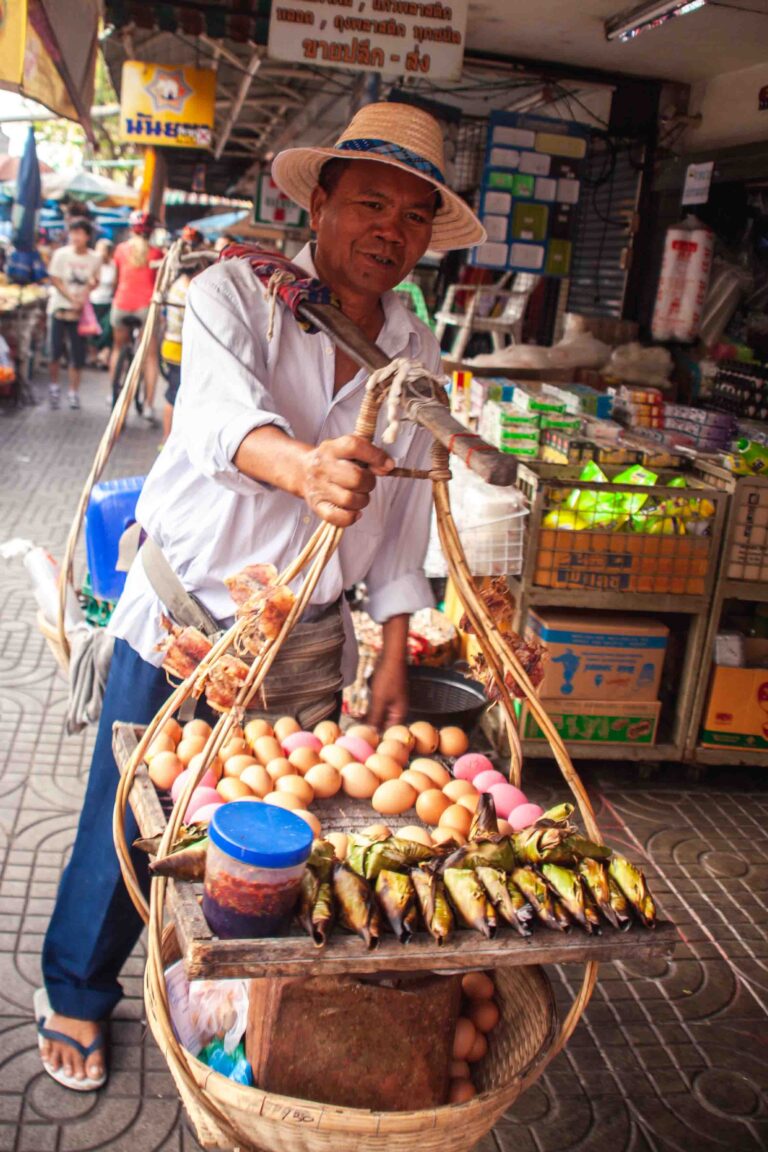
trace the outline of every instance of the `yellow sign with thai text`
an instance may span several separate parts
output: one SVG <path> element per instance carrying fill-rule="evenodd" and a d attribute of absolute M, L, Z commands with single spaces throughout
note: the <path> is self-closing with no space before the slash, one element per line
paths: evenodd
<path fill-rule="evenodd" d="M 23 79 L 27 21 L 27 7 L 26 0 L 0 0 L 0 82 L 4 82 L 2 86 L 19 86 Z"/>
<path fill-rule="evenodd" d="M 120 97 L 120 137 L 122 141 L 159 147 L 211 148 L 215 108 L 216 73 L 210 69 L 154 64 L 138 61 L 127 61 L 123 64 Z"/>

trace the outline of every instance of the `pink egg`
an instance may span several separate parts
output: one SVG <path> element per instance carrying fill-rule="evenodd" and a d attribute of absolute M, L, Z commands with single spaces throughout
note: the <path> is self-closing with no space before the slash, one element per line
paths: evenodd
<path fill-rule="evenodd" d="M 188 768 L 181 772 L 174 782 L 171 789 L 171 796 L 174 804 L 184 788 L 189 781 L 192 775 L 192 770 Z M 197 788 L 206 787 L 215 789 L 217 781 L 216 777 L 213 771 L 209 768 L 198 783 Z"/>
<path fill-rule="evenodd" d="M 492 762 L 482 754 L 469 752 L 459 757 L 455 762 L 453 766 L 453 773 L 456 778 L 472 781 L 479 773 L 489 771 L 495 771 Z"/>
<path fill-rule="evenodd" d="M 527 804 L 527 799 L 520 789 L 508 783 L 495 783 L 488 791 L 493 798 L 496 808 L 497 814 L 506 820 L 510 812 L 516 808 Z"/>
<path fill-rule="evenodd" d="M 490 769 L 481 772 L 476 775 L 472 782 L 475 788 L 480 792 L 487 792 L 495 785 L 508 783 L 507 779 L 501 773 L 494 769 Z"/>
<path fill-rule="evenodd" d="M 211 802 L 196 810 L 194 814 L 194 823 L 209 823 L 214 813 L 224 802 L 220 799 L 218 803 Z"/>
<path fill-rule="evenodd" d="M 540 806 L 530 803 L 525 803 L 512 810 L 506 818 L 515 832 L 520 831 L 532 825 L 544 814 L 544 810 Z"/>
<path fill-rule="evenodd" d="M 196 813 L 206 807 L 217 803 L 221 803 L 221 797 L 215 789 L 210 787 L 198 787 L 193 793 L 185 813 L 184 822 L 189 823 L 192 818 L 196 816 Z"/>
<path fill-rule="evenodd" d="M 287 756 L 297 748 L 307 747 L 318 753 L 323 746 L 321 740 L 311 732 L 300 731 L 289 735 L 280 742 L 286 755 Z"/>
<path fill-rule="evenodd" d="M 364 764 L 370 756 L 374 755 L 374 750 L 366 741 L 359 737 L 343 735 L 334 743 L 345 749 L 354 757 L 356 762 Z"/>

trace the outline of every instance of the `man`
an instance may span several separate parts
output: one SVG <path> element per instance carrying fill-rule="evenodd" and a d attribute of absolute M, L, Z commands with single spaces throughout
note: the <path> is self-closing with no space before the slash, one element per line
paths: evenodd
<path fill-rule="evenodd" d="M 76 410 L 80 408 L 79 392 L 82 369 L 85 363 L 87 340 L 78 330 L 81 312 L 89 297 L 90 290 L 97 285 L 101 256 L 90 247 L 93 230 L 91 222 L 83 217 L 73 217 L 68 226 L 68 244 L 54 251 L 49 264 L 48 273 L 52 287 L 49 303 L 50 325 L 50 373 L 49 400 L 51 408 L 58 408 L 60 403 L 59 362 L 66 348 L 68 358 L 69 386 L 68 402 L 70 409 Z"/>
<path fill-rule="evenodd" d="M 189 288 L 183 338 L 182 379 L 171 436 L 146 482 L 136 516 L 183 584 L 216 620 L 226 623 L 235 609 L 223 580 L 253 562 L 272 562 L 279 570 L 298 555 L 321 519 L 348 529 L 313 592 L 306 627 L 342 625 L 340 606 L 345 588 L 365 579 L 372 616 L 383 623 L 383 650 L 372 681 L 371 723 L 401 722 L 407 710 L 406 644 L 409 614 L 432 601 L 422 568 L 427 541 L 431 494 L 428 483 L 387 476 L 395 466 L 428 467 L 431 437 L 406 423 L 389 453 L 352 434 L 367 376 L 322 334 L 307 335 L 291 314 L 278 308 L 271 341 L 267 337 L 268 304 L 247 260 L 230 259 L 201 274 Z M 277 156 L 272 175 L 283 191 L 309 210 L 317 241 L 297 255 L 295 263 L 333 289 L 343 312 L 391 357 L 408 355 L 436 372 L 440 357 L 435 339 L 392 292 L 430 246 L 443 250 L 482 242 L 484 231 L 468 207 L 443 184 L 440 126 L 427 114 L 398 103 L 363 107 L 333 149 L 294 149 Z M 141 556 L 133 565 L 111 626 L 117 638 L 85 802 L 71 861 L 62 882 L 45 945 L 43 963 L 49 1006 L 36 993 L 44 1068 L 61 1083 L 79 1090 L 93 1090 L 105 1082 L 105 1059 L 98 1021 L 108 1016 L 121 995 L 118 974 L 141 929 L 121 882 L 110 831 L 116 772 L 110 749 L 111 723 L 116 719 L 147 723 L 170 692 L 157 653 L 164 603 Z M 299 685 L 291 700 L 298 715 L 312 702 L 313 685 Z M 354 653 L 347 652 L 347 678 L 354 674 Z"/>

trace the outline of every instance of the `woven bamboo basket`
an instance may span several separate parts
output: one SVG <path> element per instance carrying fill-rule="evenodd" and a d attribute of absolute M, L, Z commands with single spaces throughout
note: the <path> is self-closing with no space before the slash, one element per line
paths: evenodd
<path fill-rule="evenodd" d="M 134 777 L 154 736 L 190 696 L 199 695 L 214 662 L 239 642 L 248 626 L 247 618 L 235 621 L 187 680 L 178 686 L 143 733 L 119 780 L 113 823 L 115 843 L 128 893 L 148 925 L 148 958 L 145 979 L 145 1003 L 150 1024 L 204 1147 L 227 1147 L 248 1152 L 397 1152 L 411 1152 L 415 1145 L 454 1152 L 468 1152 L 566 1044 L 587 1005 L 597 977 L 597 963 L 587 961 L 580 989 L 557 1034 L 551 990 L 542 969 L 533 966 L 498 968 L 495 975 L 503 1018 L 484 1062 L 478 1096 L 467 1103 L 421 1112 L 375 1113 L 271 1095 L 257 1088 L 244 1088 L 210 1070 L 181 1046 L 173 1031 L 165 981 L 165 966 L 174 954 L 174 943 L 166 928 L 166 879 L 152 879 L 149 904 L 138 884 L 125 834 L 125 814 Z M 497 629 L 473 582 L 451 514 L 448 487 L 448 453 L 435 442 L 431 474 L 439 530 L 450 573 L 495 682 L 511 747 L 510 780 L 520 785 L 522 764 L 512 701 L 512 684 L 525 699 L 551 746 L 561 772 L 575 798 L 588 837 L 602 843 L 592 807 L 560 737 L 541 704 L 523 667 Z M 258 691 L 286 637 L 305 610 L 324 567 L 339 544 L 343 530 L 324 523 L 278 581 L 290 585 L 304 572 L 304 580 L 280 633 L 257 655 L 231 709 L 221 715 L 210 735 L 199 766 L 176 801 L 158 849 L 159 858 L 170 852 L 193 790 Z M 356 434 L 372 440 L 387 384 L 372 377 L 358 418 Z"/>
<path fill-rule="evenodd" d="M 65 650 L 58 627 L 48 621 L 42 611 L 38 610 L 36 616 L 37 627 L 48 645 L 64 677 L 68 676 L 69 662 L 68 648 Z"/>

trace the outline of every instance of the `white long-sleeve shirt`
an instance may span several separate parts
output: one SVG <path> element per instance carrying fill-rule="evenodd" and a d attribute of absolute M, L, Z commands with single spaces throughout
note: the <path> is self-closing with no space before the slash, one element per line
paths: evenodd
<path fill-rule="evenodd" d="M 137 520 L 160 547 L 187 590 L 195 594 L 214 617 L 223 622 L 232 618 L 234 606 L 223 580 L 250 563 L 273 563 L 280 571 L 297 555 L 320 523 L 301 499 L 243 475 L 232 462 L 240 443 L 252 430 L 271 424 L 310 445 L 353 432 L 368 375 L 362 370 L 334 395 L 335 347 L 324 334 L 308 335 L 279 302 L 272 341 L 266 341 L 268 303 L 248 263 L 230 259 L 195 278 L 189 292 L 183 330 L 182 382 L 176 402 L 172 434 L 147 478 L 137 508 Z M 321 607 L 337 601 L 345 588 L 366 581 L 371 615 L 379 622 L 432 604 L 431 590 L 422 570 L 430 526 L 431 486 L 428 481 L 380 477 L 361 519 L 347 530 L 314 591 L 312 604 Z M 109 627 L 113 634 L 126 640 L 145 660 L 157 665 L 162 660 L 155 648 L 163 636 L 159 620 L 162 608 L 137 557 Z M 385 322 L 376 343 L 392 358 L 403 355 L 418 359 L 432 372 L 439 372 L 439 348 L 428 328 L 406 309 L 395 292 L 383 297 Z M 394 444 L 385 448 L 401 467 L 428 468 L 431 436 L 405 421 Z M 315 276 L 310 248 L 306 245 L 293 262 Z M 345 679 L 354 675 L 355 657 L 348 644 L 344 662 Z M 382 412 L 376 438 L 378 445 L 386 422 Z"/>

